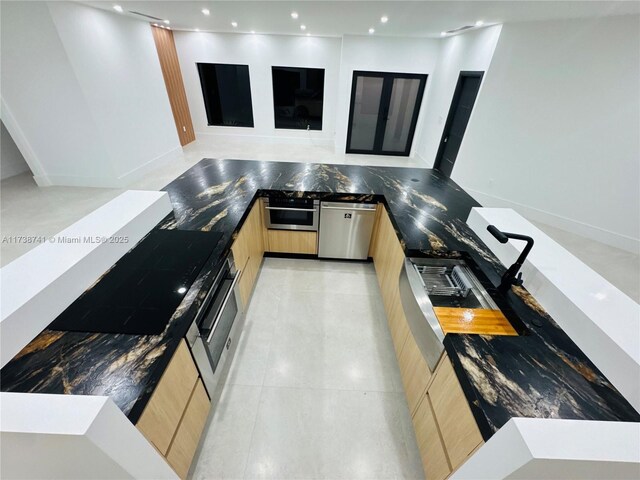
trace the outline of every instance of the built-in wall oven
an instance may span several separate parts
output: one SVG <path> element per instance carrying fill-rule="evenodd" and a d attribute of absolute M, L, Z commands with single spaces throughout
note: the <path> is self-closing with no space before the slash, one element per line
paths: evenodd
<path fill-rule="evenodd" d="M 238 288 L 238 282 L 242 272 L 236 269 L 230 253 L 222 269 L 217 276 L 187 334 L 187 340 L 208 392 L 211 397 L 218 385 L 225 370 L 225 366 L 233 356 L 238 339 L 241 333 L 244 316 Z"/>
<path fill-rule="evenodd" d="M 319 200 L 296 198 L 288 198 L 268 197 L 264 198 L 265 218 L 265 223 L 268 229 L 293 230 L 314 231 L 318 231 L 319 215 Z"/>

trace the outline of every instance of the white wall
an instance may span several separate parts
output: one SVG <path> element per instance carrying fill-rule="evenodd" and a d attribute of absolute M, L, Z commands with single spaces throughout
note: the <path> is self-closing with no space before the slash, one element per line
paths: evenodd
<path fill-rule="evenodd" d="M 433 166 L 444 127 L 460 72 L 465 71 L 480 71 L 487 72 L 503 25 L 495 25 L 442 39 L 438 59 L 430 88 L 420 142 L 416 151 L 416 155 L 423 159 L 429 167 Z M 478 97 L 482 94 L 482 85 Z"/>
<path fill-rule="evenodd" d="M 3 179 L 11 177 L 19 174 L 28 171 L 29 167 L 26 162 L 23 156 L 16 145 L 13 139 L 7 130 L 3 122 L 0 122 L 0 178 Z"/>
<path fill-rule="evenodd" d="M 192 118 L 196 135 L 239 135 L 284 141 L 332 144 L 335 128 L 336 107 L 338 94 L 338 76 L 340 64 L 340 38 L 273 35 L 227 34 L 196 32 L 173 32 Z M 275 129 L 274 118 L 271 66 L 325 68 L 325 82 L 322 131 Z M 196 63 L 224 63 L 249 65 L 254 124 L 255 128 L 208 126 Z"/>
<path fill-rule="evenodd" d="M 344 36 L 342 43 L 342 54 L 340 68 L 340 89 L 336 125 L 335 147 L 337 153 L 344 153 L 346 148 L 346 141 L 353 72 L 355 70 L 408 73 L 420 73 L 429 75 L 417 124 L 412 150 L 413 152 L 420 140 L 420 136 L 423 130 L 423 119 L 427 110 L 431 108 L 427 100 L 433 79 L 433 75 L 439 51 L 440 39 L 424 39 L 366 36 Z M 398 163 L 401 164 L 401 156 Z"/>
<path fill-rule="evenodd" d="M 24 154 L 40 184 L 121 186 L 143 174 L 155 162 L 165 161 L 179 150 L 179 144 L 149 25 L 117 14 L 70 2 L 8 2 L 2 4 L 2 69 L 1 73 L 3 106 L 7 106 L 15 123 L 10 124 L 3 112 L 3 119 L 11 133 L 18 127 L 31 155 Z M 24 153 L 21 142 L 15 141 Z"/>
<path fill-rule="evenodd" d="M 10 479 L 126 479 L 130 478 L 147 479 L 177 479 L 178 477 L 155 449 L 107 396 L 61 395 L 1 392 L 0 397 L 0 440 L 2 444 L 0 451 L 0 477 Z"/>
<path fill-rule="evenodd" d="M 504 24 L 487 76 L 453 171 L 452 177 L 486 206 L 510 206 L 528 217 L 622 248 L 637 252 L 640 246 L 640 134 L 640 21 L 637 15 L 579 20 Z"/>

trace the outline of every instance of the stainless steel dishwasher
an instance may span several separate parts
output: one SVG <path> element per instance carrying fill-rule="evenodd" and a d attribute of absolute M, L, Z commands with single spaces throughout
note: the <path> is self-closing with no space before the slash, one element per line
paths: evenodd
<path fill-rule="evenodd" d="M 367 259 L 375 217 L 376 205 L 372 204 L 332 202 L 321 202 L 318 255 L 322 258 L 353 259 Z"/>

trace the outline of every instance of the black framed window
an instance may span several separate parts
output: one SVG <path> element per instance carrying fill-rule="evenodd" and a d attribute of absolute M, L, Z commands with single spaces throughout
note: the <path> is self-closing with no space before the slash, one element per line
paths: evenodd
<path fill-rule="evenodd" d="M 274 105 L 275 128 L 286 129 L 299 129 L 322 130 L 324 83 L 325 69 L 272 66 L 272 73 Z"/>
<path fill-rule="evenodd" d="M 249 74 L 249 69 L 248 65 L 197 63 L 208 122 L 209 126 L 221 126 L 254 127 Z"/>

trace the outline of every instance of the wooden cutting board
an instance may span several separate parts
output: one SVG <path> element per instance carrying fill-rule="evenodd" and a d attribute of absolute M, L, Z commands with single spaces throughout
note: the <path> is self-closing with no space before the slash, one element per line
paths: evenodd
<path fill-rule="evenodd" d="M 493 335 L 510 335 L 514 336 L 518 334 L 504 315 L 498 310 L 461 308 L 441 307 L 434 307 L 434 310 L 444 333 L 478 334 Z"/>

